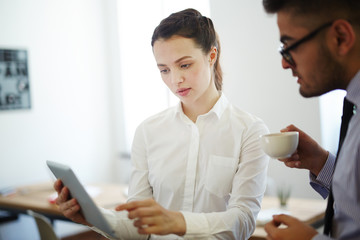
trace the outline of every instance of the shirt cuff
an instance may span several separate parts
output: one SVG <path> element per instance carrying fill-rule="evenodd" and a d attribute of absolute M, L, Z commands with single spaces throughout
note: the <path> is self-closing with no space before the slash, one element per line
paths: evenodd
<path fill-rule="evenodd" d="M 184 217 L 186 224 L 186 232 L 184 236 L 187 239 L 202 239 L 200 238 L 208 239 L 210 235 L 209 231 L 209 225 L 207 219 L 204 214 L 200 213 L 184 212 L 181 211 Z"/>
<path fill-rule="evenodd" d="M 109 239 L 116 239 L 114 238 L 113 238 L 107 234 L 103 232 L 99 229 L 95 227 L 89 227 L 90 229 L 100 234 L 106 238 Z"/>
<path fill-rule="evenodd" d="M 313 240 L 329 240 L 333 239 L 329 237 L 321 234 L 319 234 L 315 235 L 312 239 Z"/>
<path fill-rule="evenodd" d="M 133 221 L 135 221 L 130 219 L 126 216 L 128 215 L 127 211 L 116 211 L 108 209 L 100 208 L 99 208 L 102 213 L 112 228 L 115 232 L 115 236 L 117 236 L 117 238 L 112 238 L 105 233 L 99 229 L 95 227 L 91 227 L 91 229 L 97 232 L 110 239 L 135 239 L 139 240 L 143 239 L 147 239 L 149 237 L 146 235 L 142 235 L 137 232 L 137 227 L 136 229 L 133 225 Z"/>
<path fill-rule="evenodd" d="M 115 229 L 116 227 L 116 219 L 114 215 L 115 215 L 111 210 L 102 208 L 99 208 L 101 212 L 107 220 L 112 228 Z M 101 230 L 94 226 L 90 227 L 89 228 L 98 233 L 109 239 L 115 239 L 113 238 Z"/>
<path fill-rule="evenodd" d="M 326 161 L 318 176 L 316 176 L 310 172 L 310 184 L 316 192 L 317 191 L 324 199 L 328 196 L 331 184 L 333 173 L 334 172 L 335 158 L 336 158 L 333 154 L 329 153 L 328 159 Z"/>

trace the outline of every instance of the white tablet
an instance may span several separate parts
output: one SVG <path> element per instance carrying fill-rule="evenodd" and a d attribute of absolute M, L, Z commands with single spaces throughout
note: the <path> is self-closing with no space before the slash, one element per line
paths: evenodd
<path fill-rule="evenodd" d="M 72 198 L 75 198 L 81 207 L 81 211 L 86 220 L 91 224 L 109 235 L 116 238 L 115 232 L 102 214 L 101 212 L 94 202 L 88 194 L 85 189 L 69 166 L 55 162 L 47 160 L 47 164 L 51 171 L 52 171 L 56 178 L 60 179 L 63 183 L 69 190 Z"/>

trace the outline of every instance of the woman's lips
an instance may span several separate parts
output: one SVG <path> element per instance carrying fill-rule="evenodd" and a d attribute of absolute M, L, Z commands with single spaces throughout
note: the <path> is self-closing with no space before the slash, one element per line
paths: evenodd
<path fill-rule="evenodd" d="M 191 88 L 181 88 L 177 90 L 176 93 L 181 96 L 185 96 L 188 95 L 189 91 L 190 93 Z"/>

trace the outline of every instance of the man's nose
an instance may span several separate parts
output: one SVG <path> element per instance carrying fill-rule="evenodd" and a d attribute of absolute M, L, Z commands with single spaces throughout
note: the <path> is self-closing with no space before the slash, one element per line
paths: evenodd
<path fill-rule="evenodd" d="M 283 66 L 284 69 L 288 69 L 292 67 L 290 63 L 288 61 L 287 62 L 283 56 L 281 59 L 282 68 Z"/>

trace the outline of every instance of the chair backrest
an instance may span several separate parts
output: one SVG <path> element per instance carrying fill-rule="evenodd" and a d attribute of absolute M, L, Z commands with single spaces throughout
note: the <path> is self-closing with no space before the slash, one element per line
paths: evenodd
<path fill-rule="evenodd" d="M 35 219 L 37 225 L 41 240 L 59 240 L 49 220 L 44 216 L 31 210 L 27 210 L 27 213 Z"/>

